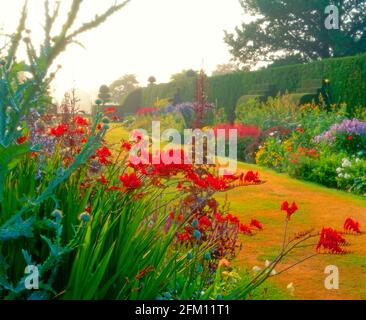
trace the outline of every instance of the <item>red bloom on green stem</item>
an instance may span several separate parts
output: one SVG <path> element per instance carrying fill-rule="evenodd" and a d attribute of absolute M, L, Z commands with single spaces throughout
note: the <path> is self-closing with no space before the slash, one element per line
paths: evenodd
<path fill-rule="evenodd" d="M 119 179 L 123 184 L 124 188 L 128 190 L 132 190 L 140 188 L 142 184 L 141 180 L 139 179 L 135 173 L 129 174 L 125 173 L 124 175 L 119 177 Z"/>
<path fill-rule="evenodd" d="M 220 214 L 216 213 L 218 214 L 215 214 L 215 220 L 218 222 L 223 223 L 221 222 L 226 222 L 227 220 L 227 218 L 226 218 Z"/>
<path fill-rule="evenodd" d="M 227 218 L 230 223 L 233 224 L 239 225 L 240 223 L 240 221 L 238 217 L 231 215 L 233 214 L 228 214 Z"/>
<path fill-rule="evenodd" d="M 293 214 L 298 211 L 298 207 L 296 203 L 294 201 L 291 206 L 289 205 L 288 201 L 284 201 L 281 207 L 281 211 L 285 211 L 287 214 L 287 218 L 290 219 Z"/>
<path fill-rule="evenodd" d="M 103 165 L 106 165 L 110 163 L 109 159 L 108 158 L 112 156 L 112 154 L 110 150 L 106 147 L 105 146 L 97 150 L 96 151 L 96 155 L 99 159 L 99 163 Z"/>
<path fill-rule="evenodd" d="M 245 224 L 240 224 L 239 229 L 240 232 L 247 235 L 251 235 L 253 234 L 251 229 L 250 226 L 249 226 Z"/>
<path fill-rule="evenodd" d="M 64 135 L 68 132 L 68 125 L 64 124 L 59 124 L 59 125 L 50 129 L 50 134 L 56 137 L 60 137 Z"/>
<path fill-rule="evenodd" d="M 353 218 L 347 218 L 344 224 L 344 230 L 350 232 L 354 232 L 360 234 L 361 232 L 360 227 L 360 223 L 355 220 L 351 219 Z"/>
<path fill-rule="evenodd" d="M 252 219 L 250 225 L 250 226 L 258 229 L 259 230 L 263 230 L 263 225 L 256 219 Z"/>
<path fill-rule="evenodd" d="M 183 220 L 183 216 L 182 214 L 178 214 L 177 219 L 178 222 L 181 222 Z M 171 220 L 175 220 L 176 219 L 176 215 L 172 212 L 170 214 L 170 218 Z"/>
<path fill-rule="evenodd" d="M 347 137 L 348 142 L 349 141 L 353 141 L 353 135 L 352 137 L 351 135 Z"/>
<path fill-rule="evenodd" d="M 121 147 L 123 147 L 121 148 L 127 151 L 130 151 L 132 148 L 132 146 L 130 142 L 126 141 L 124 142 L 123 142 Z"/>
<path fill-rule="evenodd" d="M 106 179 L 104 175 L 100 175 L 102 176 L 97 180 L 103 185 L 104 185 L 108 184 L 108 180 Z"/>
<path fill-rule="evenodd" d="M 101 148 L 96 151 L 96 155 L 99 157 L 108 157 L 112 156 L 112 154 L 110 150 L 106 147 L 105 146 Z"/>
<path fill-rule="evenodd" d="M 199 219 L 199 223 L 198 225 L 200 228 L 205 227 L 209 227 L 211 226 L 211 222 L 209 218 L 207 216 L 203 216 Z"/>
<path fill-rule="evenodd" d="M 106 108 L 104 111 L 104 114 L 112 114 L 116 113 L 117 109 L 114 107 L 108 107 L 110 108 Z"/>
<path fill-rule="evenodd" d="M 27 141 L 27 136 L 25 136 L 17 138 L 17 144 L 20 145 Z"/>
<path fill-rule="evenodd" d="M 80 116 L 76 116 L 75 118 L 74 116 L 74 123 L 81 126 L 88 126 L 89 124 L 88 120 Z"/>
<path fill-rule="evenodd" d="M 346 241 L 345 240 L 340 233 L 331 228 L 323 228 L 321 232 L 319 241 L 317 245 L 316 249 L 319 253 L 322 248 L 326 253 L 338 254 L 345 253 L 345 251 L 340 246 L 345 245 Z"/>
<path fill-rule="evenodd" d="M 249 171 L 249 173 L 248 171 L 244 178 L 244 183 L 259 183 L 260 181 L 259 177 L 259 173 L 258 172 L 254 173 L 253 171 Z"/>

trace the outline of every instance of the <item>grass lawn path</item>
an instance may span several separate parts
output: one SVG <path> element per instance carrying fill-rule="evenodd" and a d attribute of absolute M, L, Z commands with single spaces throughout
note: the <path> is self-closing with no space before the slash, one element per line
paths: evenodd
<path fill-rule="evenodd" d="M 244 171 L 251 170 L 259 171 L 262 179 L 267 181 L 264 185 L 236 189 L 229 192 L 228 196 L 231 212 L 237 214 L 244 223 L 253 218 L 257 218 L 264 224 L 265 230 L 252 237 L 241 236 L 243 248 L 239 254 L 235 263 L 249 269 L 256 265 L 262 267 L 267 259 L 271 261 L 279 251 L 283 240 L 285 213 L 279 211 L 279 206 L 284 200 L 297 201 L 300 210 L 291 218 L 290 235 L 315 227 L 318 231 L 324 226 L 332 227 L 338 230 L 342 230 L 345 219 L 351 217 L 361 222 L 362 231 L 366 229 L 366 199 L 354 196 L 344 192 L 333 190 L 314 184 L 304 182 L 293 179 L 284 174 L 278 174 L 273 171 L 246 164 L 240 164 L 239 169 Z M 366 235 L 361 236 L 347 235 L 346 239 L 351 245 L 344 248 L 352 253 L 345 255 L 319 255 L 277 277 L 270 279 L 271 283 L 285 291 L 288 284 L 292 282 L 295 288 L 295 299 L 366 299 Z M 329 265 L 334 265 L 339 268 L 340 276 L 340 290 L 325 290 L 324 282 L 326 277 L 324 270 Z M 289 257 L 279 266 L 278 271 L 313 253 L 317 240 L 314 240 L 314 247 L 305 249 Z M 218 198 L 225 198 L 221 194 Z"/>

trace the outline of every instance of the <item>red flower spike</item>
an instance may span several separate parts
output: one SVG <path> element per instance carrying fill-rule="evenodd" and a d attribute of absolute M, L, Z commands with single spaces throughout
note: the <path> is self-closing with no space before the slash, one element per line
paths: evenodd
<path fill-rule="evenodd" d="M 81 126 L 88 126 L 89 124 L 88 120 L 80 116 L 76 116 L 75 118 L 74 116 L 74 123 Z"/>
<path fill-rule="evenodd" d="M 252 233 L 251 229 L 248 225 L 242 224 L 240 224 L 239 229 L 240 232 L 247 235 L 252 235 Z"/>
<path fill-rule="evenodd" d="M 27 140 L 27 136 L 25 136 L 17 138 L 17 144 L 20 145 L 26 142 Z"/>
<path fill-rule="evenodd" d="M 259 230 L 263 230 L 263 226 L 258 220 L 254 219 L 252 219 L 250 225 L 250 226 L 255 228 Z"/>
<path fill-rule="evenodd" d="M 199 225 L 198 223 L 199 228 L 205 227 L 209 227 L 211 226 L 211 222 L 209 218 L 206 216 L 202 216 L 199 220 Z"/>
<path fill-rule="evenodd" d="M 287 219 L 289 219 L 290 221 L 291 216 L 296 212 L 297 212 L 299 208 L 295 202 L 293 202 L 291 206 L 289 205 L 288 201 L 285 201 L 281 206 L 281 211 L 285 211 L 287 214 Z"/>
<path fill-rule="evenodd" d="M 137 177 L 135 173 L 129 174 L 123 174 L 125 175 L 119 177 L 119 179 L 123 184 L 124 188 L 128 190 L 134 190 L 140 188 L 142 184 L 141 180 Z"/>
<path fill-rule="evenodd" d="M 123 147 L 121 148 L 127 151 L 130 151 L 132 148 L 132 144 L 130 142 L 126 141 L 124 142 L 123 142 L 121 147 Z"/>
<path fill-rule="evenodd" d="M 103 185 L 104 185 L 108 184 L 108 180 L 106 179 L 104 175 L 100 175 L 102 176 L 97 180 Z"/>
<path fill-rule="evenodd" d="M 322 248 L 326 253 L 337 254 L 341 254 L 346 252 L 340 247 L 346 243 L 345 239 L 344 239 L 340 233 L 331 228 L 323 228 L 321 232 L 319 241 L 317 245 L 316 249 L 319 253 L 320 252 Z"/>
<path fill-rule="evenodd" d="M 108 107 L 110 108 L 106 108 L 103 113 L 106 114 L 113 114 L 117 112 L 117 109 L 114 107 Z"/>
<path fill-rule="evenodd" d="M 362 233 L 360 227 L 360 223 L 355 220 L 351 218 L 347 218 L 344 224 L 344 230 L 347 232 L 351 232 L 358 233 L 358 234 Z"/>
<path fill-rule="evenodd" d="M 61 124 L 55 127 L 50 129 L 50 134 L 53 136 L 57 137 L 61 137 L 67 133 L 69 129 L 67 124 Z"/>

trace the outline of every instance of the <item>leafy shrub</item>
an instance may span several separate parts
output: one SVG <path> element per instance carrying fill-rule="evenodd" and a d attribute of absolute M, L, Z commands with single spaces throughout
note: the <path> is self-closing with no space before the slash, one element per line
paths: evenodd
<path fill-rule="evenodd" d="M 337 178 L 337 183 L 339 188 L 362 195 L 366 195 L 366 160 L 355 157 L 351 159 L 343 158 L 340 166 L 336 168 Z"/>

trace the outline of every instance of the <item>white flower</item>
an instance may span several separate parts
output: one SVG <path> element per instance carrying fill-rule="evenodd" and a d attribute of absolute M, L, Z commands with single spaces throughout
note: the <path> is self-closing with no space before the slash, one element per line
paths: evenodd
<path fill-rule="evenodd" d="M 351 161 L 345 158 L 345 159 L 342 160 L 342 167 L 344 168 L 351 167 L 352 165 Z"/>
<path fill-rule="evenodd" d="M 352 178 L 350 174 L 345 174 L 344 177 L 346 179 L 351 179 Z"/>
<path fill-rule="evenodd" d="M 295 288 L 293 283 L 290 283 L 287 287 L 287 289 L 291 295 L 292 296 L 294 296 Z"/>
<path fill-rule="evenodd" d="M 273 264 L 268 260 L 266 260 L 265 263 L 265 268 L 269 269 L 266 272 L 268 273 L 272 267 L 271 265 Z M 271 276 L 275 276 L 277 273 L 277 272 L 274 268 L 270 273 Z"/>
<path fill-rule="evenodd" d="M 337 168 L 336 171 L 338 174 L 342 173 L 343 169 L 341 168 Z"/>
<path fill-rule="evenodd" d="M 341 172 L 338 176 L 340 178 L 344 178 L 344 176 Z"/>
<path fill-rule="evenodd" d="M 258 266 L 254 266 L 252 269 L 252 270 L 254 273 L 258 273 L 262 271 L 262 269 Z"/>

